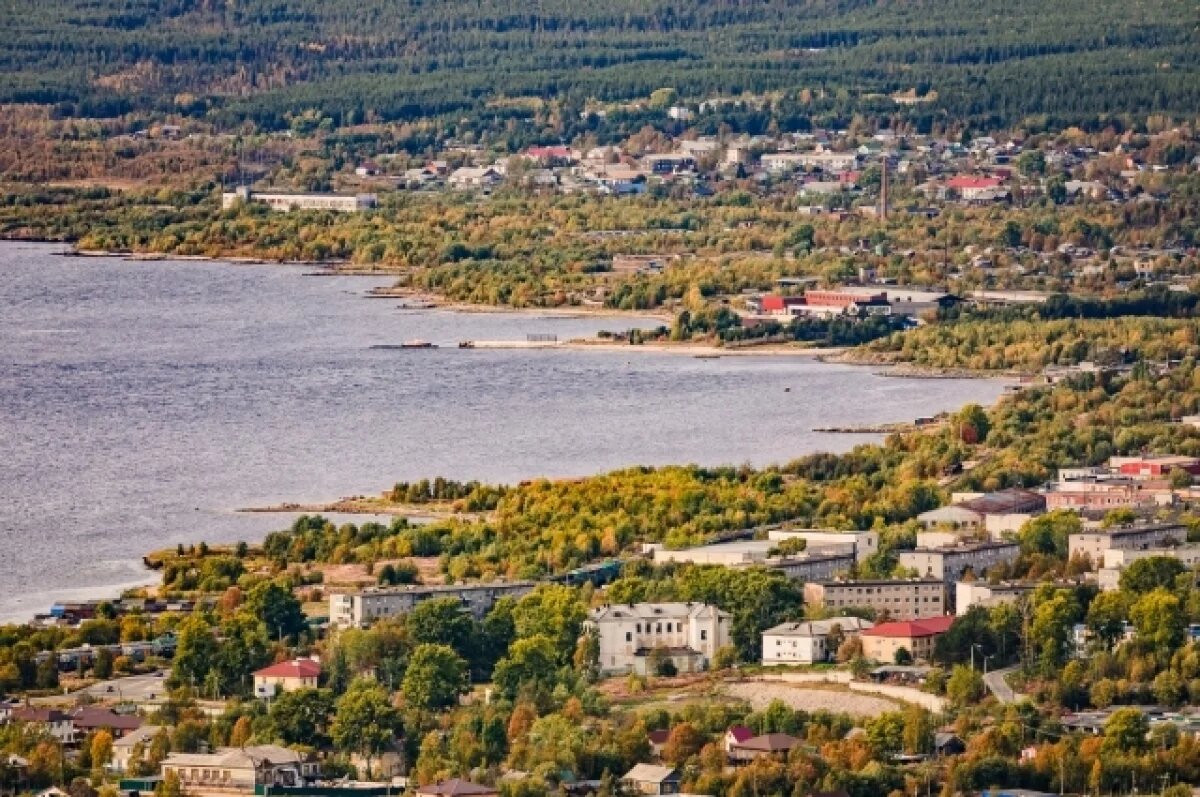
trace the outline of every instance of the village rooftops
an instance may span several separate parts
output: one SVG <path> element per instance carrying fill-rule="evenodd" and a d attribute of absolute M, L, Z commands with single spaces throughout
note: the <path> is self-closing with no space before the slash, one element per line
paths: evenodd
<path fill-rule="evenodd" d="M 238 748 L 234 747 L 220 748 L 213 754 L 193 753 L 171 753 L 164 762 L 165 766 L 178 767 L 257 768 L 262 765 L 300 764 L 302 756 L 295 751 L 278 745 L 258 745 Z"/>
<path fill-rule="evenodd" d="M 735 745 L 736 749 L 752 752 L 765 753 L 774 753 L 787 752 L 801 743 L 798 738 L 784 733 L 768 733 L 739 742 Z"/>
<path fill-rule="evenodd" d="M 315 678 L 320 676 L 322 669 L 320 662 L 307 658 L 299 658 L 292 661 L 280 662 L 257 671 L 252 674 L 256 677 L 281 678 L 294 678 L 298 679 Z"/>
<path fill-rule="evenodd" d="M 951 545 L 935 547 L 918 547 L 904 553 L 966 554 L 992 550 L 1013 548 L 1018 547 L 1018 543 L 1010 541 L 980 541 L 976 542 L 964 542 Z"/>
<path fill-rule="evenodd" d="M 862 618 L 850 616 L 844 616 L 803 622 L 787 622 L 765 630 L 764 635 L 775 637 L 803 637 L 828 635 L 836 627 L 840 627 L 844 631 L 858 631 L 871 628 L 874 624 L 870 621 Z"/>
<path fill-rule="evenodd" d="M 919 638 L 939 635 L 947 632 L 956 618 L 954 614 L 917 620 L 901 621 L 880 624 L 862 631 L 863 636 L 880 637 Z"/>
<path fill-rule="evenodd" d="M 679 776 L 673 767 L 639 763 L 623 776 L 622 780 L 634 781 L 641 783 L 659 783 Z"/>
<path fill-rule="evenodd" d="M 342 594 L 382 595 L 419 594 L 427 594 L 440 593 L 454 594 L 473 589 L 533 587 L 537 584 L 531 581 L 496 581 L 459 584 L 431 585 L 374 586 L 348 591 Z"/>
<path fill-rule="evenodd" d="M 437 797 L 481 797 L 485 795 L 498 795 L 498 789 L 478 784 L 462 779 L 455 778 L 417 788 L 416 794 Z"/>
<path fill-rule="evenodd" d="M 908 584 L 921 584 L 940 585 L 944 582 L 940 579 L 925 577 L 927 578 L 865 579 L 836 579 L 811 582 L 826 587 L 842 587 L 849 586 L 853 587 L 864 586 L 896 586 Z"/>
<path fill-rule="evenodd" d="M 593 621 L 611 618 L 626 619 L 656 620 L 684 616 L 695 618 L 704 618 L 716 615 L 728 618 L 730 615 L 711 605 L 697 602 L 690 603 L 654 603 L 610 604 L 591 610 L 589 618 Z"/>

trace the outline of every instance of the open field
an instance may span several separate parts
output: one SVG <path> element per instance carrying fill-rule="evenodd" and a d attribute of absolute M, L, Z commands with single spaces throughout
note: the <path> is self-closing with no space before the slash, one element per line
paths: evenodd
<path fill-rule="evenodd" d="M 776 700 L 781 700 L 793 710 L 842 712 L 857 716 L 872 717 L 902 708 L 904 704 L 899 701 L 880 696 L 857 694 L 839 685 L 815 685 L 796 686 L 778 683 L 750 682 L 729 683 L 724 691 L 732 697 L 748 701 L 755 710 L 762 710 Z"/>

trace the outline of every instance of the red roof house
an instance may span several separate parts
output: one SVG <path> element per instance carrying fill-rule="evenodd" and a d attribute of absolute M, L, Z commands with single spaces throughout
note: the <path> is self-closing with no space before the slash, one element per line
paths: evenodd
<path fill-rule="evenodd" d="M 257 671 L 253 675 L 254 679 L 255 695 L 261 698 L 269 698 L 280 692 L 293 691 L 306 688 L 317 688 L 322 667 L 319 661 L 309 658 L 298 658 L 293 660 L 275 664 Z"/>
<path fill-rule="evenodd" d="M 876 625 L 861 632 L 864 656 L 875 661 L 891 663 L 896 661 L 896 655 L 899 650 L 906 650 L 913 661 L 928 659 L 932 653 L 936 638 L 947 632 L 956 618 L 953 614 L 916 620 L 885 623 Z"/>

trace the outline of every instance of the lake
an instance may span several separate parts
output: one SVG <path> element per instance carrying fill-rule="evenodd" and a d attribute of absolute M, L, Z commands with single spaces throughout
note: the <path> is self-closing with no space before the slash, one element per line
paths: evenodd
<path fill-rule="evenodd" d="M 568 338 L 661 322 L 645 318 L 401 310 L 393 300 L 362 298 L 387 279 L 309 276 L 299 267 L 64 257 L 55 245 L 0 243 L 0 597 L 0 619 L 25 618 L 59 600 L 144 581 L 141 554 L 178 543 L 254 540 L 291 522 L 287 516 L 238 514 L 237 508 L 289 501 L 311 502 L 380 491 L 395 481 L 437 476 L 507 483 L 535 476 L 578 476 L 635 464 L 769 464 L 819 450 L 841 451 L 872 437 L 813 433 L 812 427 L 900 421 L 998 398 L 1003 384 L 993 380 L 927 380 L 880 377 L 867 368 L 817 363 L 802 357 L 728 357 L 714 360 L 669 353 L 561 350 L 459 350 L 458 340 L 523 339 L 530 333 Z M 436 350 L 372 350 L 415 337 L 442 345 Z"/>

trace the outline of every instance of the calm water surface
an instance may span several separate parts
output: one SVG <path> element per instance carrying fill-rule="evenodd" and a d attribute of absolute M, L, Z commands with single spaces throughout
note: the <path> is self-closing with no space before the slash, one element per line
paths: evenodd
<path fill-rule="evenodd" d="M 996 381 L 883 379 L 867 369 L 772 357 L 702 360 L 673 354 L 563 351 L 458 350 L 459 339 L 523 339 L 528 333 L 551 333 L 563 338 L 659 323 L 649 319 L 400 311 L 394 301 L 361 298 L 383 279 L 304 277 L 301 268 L 61 257 L 52 245 L 0 244 L 0 620 L 29 615 L 60 599 L 145 580 L 138 558 L 146 551 L 180 542 L 253 540 L 290 522 L 287 517 L 237 514 L 236 507 L 377 492 L 394 481 L 438 476 L 508 482 L 535 476 L 582 475 L 633 464 L 778 462 L 817 450 L 845 450 L 865 438 L 813 433 L 812 427 L 897 421 L 997 398 L 1002 388 Z M 371 350 L 370 345 L 424 338 L 445 347 L 430 351 Z"/>

